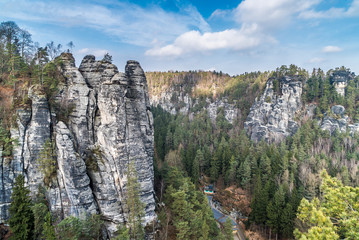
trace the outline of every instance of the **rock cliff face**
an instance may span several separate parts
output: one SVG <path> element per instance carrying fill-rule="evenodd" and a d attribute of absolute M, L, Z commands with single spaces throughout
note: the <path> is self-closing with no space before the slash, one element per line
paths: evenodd
<path fill-rule="evenodd" d="M 163 92 L 159 95 L 153 96 L 152 95 L 150 99 L 153 106 L 161 106 L 165 110 L 170 113 L 174 115 L 178 113 L 186 114 L 190 114 L 193 109 L 202 110 L 207 110 L 209 117 L 212 121 L 215 121 L 217 114 L 219 108 L 223 108 L 225 117 L 231 124 L 239 117 L 240 111 L 235 104 L 228 103 L 228 99 L 224 98 L 213 100 L 207 97 L 205 100 L 205 104 L 198 108 L 200 104 L 198 99 L 193 99 L 189 94 L 182 91 L 177 91 L 172 88 L 169 91 Z"/>
<path fill-rule="evenodd" d="M 68 216 L 79 216 L 83 214 L 99 213 L 103 215 L 108 230 L 110 235 L 115 231 L 118 224 L 127 221 L 126 191 L 127 187 L 127 171 L 129 162 L 134 162 L 140 185 L 140 198 L 145 204 L 145 224 L 156 218 L 154 211 L 155 207 L 153 183 L 153 122 L 148 93 L 146 78 L 143 71 L 138 62 L 134 61 L 128 61 L 124 73 L 119 73 L 116 66 L 108 62 L 96 61 L 94 56 L 85 56 L 79 68 L 75 67 L 74 59 L 71 54 L 63 54 L 59 57 L 62 63 L 61 71 L 66 81 L 59 86 L 60 90 L 55 101 L 66 114 L 56 116 L 54 109 L 50 107 L 44 95 L 35 88 L 28 92 L 32 102 L 31 110 L 17 110 L 17 127 L 11 130 L 12 137 L 17 138 L 18 142 L 13 151 L 13 159 L 1 157 L 0 175 L 0 221 L 6 221 L 8 217 L 8 210 L 12 188 L 15 177 L 19 174 L 24 174 L 28 185 L 34 196 L 38 191 L 38 186 L 43 185 L 46 189 L 46 195 L 52 212 L 62 218 Z M 46 140 L 51 140 L 54 144 L 57 165 L 56 176 L 44 182 L 44 176 L 39 167 L 38 159 Z"/>
<path fill-rule="evenodd" d="M 320 125 L 321 129 L 329 131 L 330 134 L 332 134 L 336 131 L 343 132 L 349 131 L 350 134 L 359 133 L 359 122 L 352 124 L 349 123 L 349 118 L 345 113 L 345 108 L 340 105 L 336 105 L 331 107 L 331 111 L 330 114 L 326 113 Z"/>
<path fill-rule="evenodd" d="M 302 93 L 302 81 L 296 76 L 289 77 L 288 75 L 279 79 L 268 79 L 264 92 L 260 97 L 252 106 L 244 126 L 251 139 L 256 142 L 263 140 L 269 142 L 278 142 L 297 131 L 298 125 L 294 118 L 296 113 L 301 109 L 302 105 L 301 97 Z M 274 80 L 280 86 L 278 87 L 274 87 Z"/>

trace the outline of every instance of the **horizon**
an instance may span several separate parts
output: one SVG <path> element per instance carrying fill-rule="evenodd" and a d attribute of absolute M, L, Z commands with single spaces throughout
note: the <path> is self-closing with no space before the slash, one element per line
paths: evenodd
<path fill-rule="evenodd" d="M 348 1 L 332 0 L 328 1 L 318 0 L 274 0 L 270 1 L 260 0 L 232 1 L 226 0 L 219 3 L 215 1 L 183 1 L 179 0 L 137 1 L 94 0 L 88 1 L 81 0 L 56 2 L 52 0 L 19 1 L 5 0 L 0 5 L 0 22 L 13 21 L 31 33 L 33 41 L 43 46 L 51 41 L 62 44 L 66 50 L 66 43 L 73 41 L 75 45 L 73 52 L 77 67 L 85 55 L 91 54 L 100 60 L 106 52 L 113 56 L 113 62 L 118 66 L 124 66 L 127 60 L 132 59 L 139 61 L 145 72 L 190 71 L 213 71 L 227 73 L 232 76 L 255 71 L 272 71 L 281 66 L 294 64 L 310 72 L 313 68 L 320 68 L 326 71 L 344 66 L 355 72 L 359 72 L 359 48 L 357 44 L 359 34 L 356 30 L 359 26 L 359 0 Z"/>

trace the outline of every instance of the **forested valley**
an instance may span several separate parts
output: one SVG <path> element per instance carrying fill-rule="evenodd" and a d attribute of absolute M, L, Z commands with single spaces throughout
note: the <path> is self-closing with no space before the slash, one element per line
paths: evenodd
<path fill-rule="evenodd" d="M 126 169 L 128 194 L 127 203 L 128 223 L 118 225 L 113 239 L 143 239 L 148 236 L 157 239 L 234 239 L 231 221 L 219 225 L 215 219 L 207 197 L 203 192 L 205 185 L 214 185 L 217 192 L 214 197 L 228 213 L 236 213 L 249 239 L 359 239 L 359 101 L 359 78 L 346 67 L 341 67 L 324 72 L 320 69 L 314 69 L 310 72 L 294 65 L 277 67 L 274 71 L 245 73 L 235 76 L 213 71 L 165 72 L 146 72 L 147 79 L 153 117 L 154 133 L 154 179 L 157 221 L 146 227 L 142 225 L 145 208 L 139 197 L 140 185 L 137 178 L 141 176 L 130 163 Z M 29 89 L 33 89 L 45 96 L 58 121 L 68 122 L 75 105 L 56 104 L 57 87 L 66 80 L 58 68 L 63 64 L 58 57 L 63 51 L 70 54 L 74 45 L 71 40 L 63 50 L 62 45 L 51 42 L 44 46 L 32 42 L 30 34 L 12 22 L 5 22 L 0 24 L 0 141 L 2 165 L 13 161 L 14 149 L 19 143 L 17 139 L 11 137 L 11 130 L 17 123 L 16 119 L 17 109 L 30 109 Z M 61 219 L 51 213 L 44 189 L 40 189 L 35 199 L 31 198 L 23 176 L 19 175 L 14 183 L 8 223 L 15 239 L 105 239 L 109 236 L 104 229 L 105 218 L 100 214 L 89 214 L 81 218 L 71 216 Z M 292 117 L 297 125 L 281 139 L 261 139 L 257 141 L 249 134 L 246 122 L 256 102 L 269 107 L 287 93 L 283 86 L 295 80 L 300 86 L 301 106 Z M 57 170 L 54 142 L 49 141 L 44 145 L 37 163 L 44 177 L 44 187 L 51 186 Z M 101 148 L 94 148 L 84 163 L 87 172 L 98 172 L 99 166 L 94 159 L 103 162 Z M 112 60 L 110 55 L 106 54 L 102 61 L 110 64 Z M 261 100 L 261 96 L 269 91 L 272 95 Z M 7 237 L 11 233 L 7 227 L 2 227 Z M 167 94 L 164 101 L 160 101 L 162 94 Z M 266 125 L 271 120 L 265 119 Z"/>
<path fill-rule="evenodd" d="M 351 122 L 358 121 L 359 101 L 358 77 L 351 78 L 345 89 L 345 96 L 338 94 L 332 80 L 333 73 L 350 74 L 350 70 L 343 67 L 325 72 L 316 68 L 311 74 L 293 65 L 289 67 L 283 66 L 274 71 L 262 73 L 248 73 L 238 76 L 223 76 L 222 73 L 198 72 L 185 73 L 181 72 L 157 73 L 149 73 L 150 92 L 152 83 L 154 94 L 162 87 L 174 95 L 181 91 L 187 91 L 198 102 L 186 113 L 171 114 L 159 105 L 153 108 L 155 130 L 155 173 L 158 198 L 168 204 L 164 210 L 179 234 L 185 232 L 189 234 L 199 231 L 192 222 L 193 218 L 187 219 L 171 218 L 171 209 L 177 205 L 169 195 L 173 190 L 173 177 L 169 172 L 178 171 L 188 177 L 196 187 L 203 190 L 203 179 L 215 185 L 227 198 L 236 197 L 233 191 L 226 190 L 230 186 L 241 189 L 245 196 L 238 198 L 226 205 L 228 211 L 236 210 L 248 217 L 242 219 L 246 229 L 259 233 L 263 239 L 358 239 L 358 186 L 359 182 L 358 165 L 359 135 L 337 129 L 332 132 L 321 128 L 322 118 L 330 116 L 340 120 L 340 116 L 330 110 L 332 106 L 343 105 Z M 279 142 L 251 141 L 243 126 L 251 105 L 263 93 L 267 78 L 273 79 L 274 92 L 279 95 L 281 90 L 280 79 L 284 76 L 301 76 L 303 87 L 302 99 L 304 108 L 295 116 L 300 123 L 296 133 Z M 220 98 L 224 96 L 238 107 L 241 113 L 232 124 L 225 117 L 223 108 L 218 108 L 215 120 L 211 119 L 206 107 L 209 103 L 205 99 Z M 183 102 L 173 102 L 177 110 L 184 106 Z M 199 85 L 207 86 L 202 93 L 197 90 Z M 216 83 L 216 96 L 209 90 Z M 312 107 L 312 112 L 309 117 L 305 109 Z M 191 226 L 185 229 L 179 227 L 182 223 Z M 188 235 L 187 239 L 196 239 L 196 237 Z"/>

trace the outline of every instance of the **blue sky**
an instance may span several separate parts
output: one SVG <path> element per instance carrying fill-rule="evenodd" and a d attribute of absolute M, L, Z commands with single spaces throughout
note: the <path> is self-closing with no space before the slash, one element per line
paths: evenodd
<path fill-rule="evenodd" d="M 73 52 L 79 65 L 83 56 L 93 54 L 99 59 L 108 51 L 121 72 L 127 60 L 132 59 L 139 60 L 145 71 L 190 70 L 212 70 L 221 71 L 231 74 L 239 74 L 243 72 L 273 70 L 277 67 L 293 63 L 310 71 L 314 66 L 326 70 L 344 65 L 359 74 L 359 0 L 256 0 L 234 1 L 197 0 L 193 1 L 172 0 L 144 1 L 86 0 L 64 0 L 60 1 L 44 0 L 0 0 L 0 21 L 15 21 L 20 27 L 28 30 L 32 35 L 33 40 L 43 45 L 51 41 L 65 45 L 72 40 L 75 45 Z"/>

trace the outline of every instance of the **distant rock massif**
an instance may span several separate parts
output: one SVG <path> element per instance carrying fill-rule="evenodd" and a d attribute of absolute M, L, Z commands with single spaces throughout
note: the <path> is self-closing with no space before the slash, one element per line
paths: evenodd
<path fill-rule="evenodd" d="M 219 109 L 223 110 L 223 115 L 230 123 L 234 123 L 240 114 L 240 110 L 236 105 L 236 101 L 229 101 L 227 97 L 219 97 L 220 94 L 217 91 L 225 86 L 230 78 L 229 75 L 223 75 L 213 72 L 202 72 L 204 71 L 194 72 L 150 72 L 146 73 L 149 84 L 149 88 L 151 105 L 156 107 L 159 106 L 166 111 L 174 115 L 179 114 L 189 115 L 190 117 L 202 111 L 207 111 L 208 117 L 215 123 Z M 201 91 L 206 93 L 204 94 L 196 94 L 196 91 Z"/>
<path fill-rule="evenodd" d="M 172 87 L 169 91 L 163 92 L 158 96 L 151 96 L 151 104 L 154 106 L 161 106 L 164 110 L 173 114 L 181 113 L 184 114 L 192 114 L 191 110 L 195 108 L 199 105 L 198 99 L 193 99 L 189 94 L 174 90 Z M 235 107 L 235 104 L 229 103 L 226 98 L 211 100 L 210 98 L 206 98 L 204 106 L 199 110 L 207 110 L 209 118 L 214 122 L 216 120 L 217 114 L 219 108 L 223 108 L 225 118 L 232 124 L 237 118 L 239 113 L 239 109 Z M 178 103 L 182 103 L 180 107 L 177 107 Z M 172 98 L 176 95 L 175 99 Z"/>
<path fill-rule="evenodd" d="M 299 121 L 306 111 L 310 118 L 316 105 L 303 106 L 302 96 L 303 90 L 303 83 L 305 83 L 305 79 L 302 79 L 298 76 L 285 76 L 279 79 L 272 78 L 268 79 L 266 86 L 262 95 L 255 102 L 252 106 L 244 126 L 251 139 L 255 142 L 263 140 L 267 142 L 279 142 L 288 136 L 293 135 L 297 130 L 299 126 Z M 339 104 L 331 107 L 330 113 L 325 113 L 323 118 L 319 123 L 322 130 L 327 130 L 331 134 L 335 131 L 344 132 L 348 131 L 352 134 L 359 131 L 359 123 L 349 124 L 349 119 L 345 112 L 345 108 Z M 339 95 L 345 96 L 345 89 L 349 81 L 354 80 L 355 74 L 347 71 L 337 71 L 330 74 L 331 83 Z M 277 81 L 278 87 L 274 87 L 273 81 Z"/>
<path fill-rule="evenodd" d="M 59 92 L 55 99 L 55 103 L 64 111 L 63 116 L 59 119 L 43 94 L 35 87 L 29 90 L 29 97 L 32 101 L 31 110 L 17 109 L 17 126 L 11 130 L 11 136 L 19 140 L 13 152 L 14 158 L 10 160 L 0 155 L 2 162 L 0 172 L 0 222 L 9 219 L 8 211 L 12 189 L 15 177 L 19 174 L 23 174 L 33 196 L 37 194 L 39 185 L 45 186 L 46 194 L 51 211 L 57 216 L 63 218 L 67 216 L 77 216 L 88 213 L 97 213 L 102 214 L 110 236 L 116 229 L 117 225 L 127 221 L 126 191 L 128 163 L 133 162 L 137 172 L 138 180 L 140 184 L 140 198 L 145 204 L 145 224 L 155 219 L 155 213 L 153 159 L 154 150 L 153 129 L 153 122 L 145 74 L 137 61 L 128 61 L 124 73 L 118 72 L 117 67 L 109 62 L 103 61 L 96 61 L 94 56 L 90 55 L 84 58 L 79 68 L 75 67 L 75 61 L 71 54 L 65 53 L 60 56 L 62 74 L 65 79 L 65 83 L 61 84 Z M 54 151 L 56 155 L 56 176 L 46 183 L 38 161 L 46 143 L 50 138 L 54 144 Z"/>
<path fill-rule="evenodd" d="M 238 119 L 245 119 L 244 126 L 250 139 L 255 142 L 264 141 L 277 143 L 294 134 L 300 126 L 300 121 L 305 114 L 311 119 L 314 114 L 314 110 L 317 106 L 314 103 L 307 105 L 303 102 L 302 96 L 306 82 L 306 77 L 297 75 L 286 75 L 279 77 L 270 77 L 267 81 L 263 91 L 252 104 L 248 116 L 241 116 L 240 106 L 237 104 L 239 99 L 234 99 L 231 103 L 227 99 L 225 94 L 220 97 L 206 98 L 204 104 L 200 102 L 199 98 L 193 97 L 196 88 L 198 87 L 200 80 L 193 79 L 185 75 L 181 80 L 176 79 L 167 87 L 165 91 L 158 91 L 150 97 L 152 105 L 161 107 L 172 114 L 177 114 L 179 113 L 191 116 L 197 112 L 205 110 L 214 123 L 219 109 L 222 108 L 225 118 L 232 124 Z M 350 124 L 351 120 L 345 114 L 345 107 L 338 105 L 331 108 L 331 113 L 326 113 L 319 123 L 322 130 L 328 130 L 330 134 L 337 130 L 341 132 L 348 130 L 350 133 L 359 132 L 359 123 Z M 330 81 L 339 95 L 345 96 L 345 90 L 349 82 L 353 80 L 355 76 L 354 73 L 344 70 L 337 70 L 330 73 Z M 214 86 L 212 94 L 215 95 L 216 88 Z M 155 92 L 150 87 L 150 92 Z M 213 81 L 213 85 L 219 84 Z"/>

